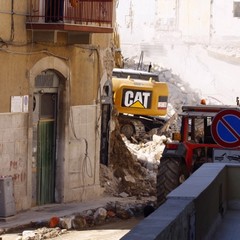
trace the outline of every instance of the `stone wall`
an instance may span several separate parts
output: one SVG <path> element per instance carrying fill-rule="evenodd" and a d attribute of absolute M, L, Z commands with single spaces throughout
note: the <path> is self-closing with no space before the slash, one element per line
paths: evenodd
<path fill-rule="evenodd" d="M 87 105 L 83 106 L 79 106 L 71 107 L 70 114 L 70 119 L 69 126 L 70 130 L 69 149 L 69 163 L 65 170 L 66 179 L 68 183 L 67 185 L 69 189 L 66 191 L 65 197 L 66 201 L 70 200 L 72 201 L 76 200 L 80 200 L 93 199 L 100 194 L 99 171 L 99 166 L 100 162 L 99 158 L 100 126 L 100 121 L 98 122 L 100 112 L 98 105 Z"/>
<path fill-rule="evenodd" d="M 16 208 L 18 211 L 27 208 L 27 198 L 28 192 L 27 188 L 29 179 L 29 175 L 27 171 L 28 167 L 28 160 L 27 162 L 28 154 L 28 130 L 27 126 L 28 120 L 28 113 L 2 113 L 0 116 L 0 163 L 0 176 L 12 176 L 13 180 L 14 196 L 16 204 Z"/>

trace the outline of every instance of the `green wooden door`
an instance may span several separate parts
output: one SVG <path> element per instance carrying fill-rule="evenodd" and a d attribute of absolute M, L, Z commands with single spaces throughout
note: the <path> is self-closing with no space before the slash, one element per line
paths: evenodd
<path fill-rule="evenodd" d="M 38 199 L 38 204 L 40 205 L 54 202 L 54 186 L 55 188 L 54 180 L 55 176 L 54 172 L 55 168 L 55 146 L 54 121 L 48 120 L 39 121 L 38 130 L 38 152 L 37 150 L 38 156 L 38 167 L 37 165 L 38 173 L 38 195 L 37 193 Z"/>
<path fill-rule="evenodd" d="M 55 144 L 56 142 L 56 136 L 55 132 L 56 126 L 55 114 L 56 110 L 56 94 L 45 94 L 45 97 L 42 97 L 41 102 L 41 116 L 38 123 L 38 131 L 37 136 L 38 141 L 37 148 L 37 204 L 41 205 L 55 202 L 54 201 L 55 183 L 55 170 L 56 148 Z"/>

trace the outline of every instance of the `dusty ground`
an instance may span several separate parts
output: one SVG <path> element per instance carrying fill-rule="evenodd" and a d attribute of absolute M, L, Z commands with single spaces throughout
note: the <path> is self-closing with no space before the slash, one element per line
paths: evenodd
<path fill-rule="evenodd" d="M 131 230 L 134 226 L 138 224 L 143 218 L 141 217 L 135 218 L 137 217 L 133 217 L 133 218 L 125 220 L 117 220 L 113 222 L 99 226 L 94 227 L 90 229 L 78 231 L 74 230 L 69 230 L 64 234 L 54 238 L 52 239 L 56 240 L 74 240 L 78 239 L 85 240 L 97 240 L 101 239 L 108 240 L 118 240 Z M 21 232 L 17 233 L 7 234 L 1 236 L 3 240 L 16 240 Z"/>

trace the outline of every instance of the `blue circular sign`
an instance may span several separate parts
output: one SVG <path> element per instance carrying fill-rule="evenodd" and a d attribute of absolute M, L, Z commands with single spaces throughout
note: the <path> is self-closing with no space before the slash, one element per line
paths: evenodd
<path fill-rule="evenodd" d="M 213 137 L 216 143 L 223 147 L 230 148 L 235 148 L 240 147 L 240 111 L 238 110 L 232 110 L 228 109 L 230 110 L 224 110 L 218 113 L 213 120 L 211 128 L 212 134 Z"/>

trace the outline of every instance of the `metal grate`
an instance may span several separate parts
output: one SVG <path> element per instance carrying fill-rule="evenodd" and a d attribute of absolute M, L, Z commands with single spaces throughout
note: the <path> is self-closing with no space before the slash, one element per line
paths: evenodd
<path fill-rule="evenodd" d="M 53 87 L 54 80 L 54 76 L 52 75 L 38 75 L 35 79 L 35 87 L 37 88 L 52 87 Z"/>

